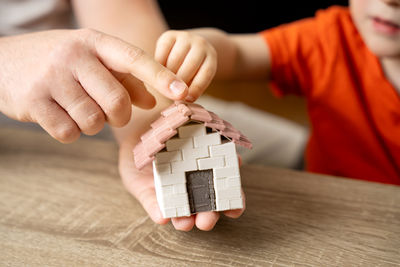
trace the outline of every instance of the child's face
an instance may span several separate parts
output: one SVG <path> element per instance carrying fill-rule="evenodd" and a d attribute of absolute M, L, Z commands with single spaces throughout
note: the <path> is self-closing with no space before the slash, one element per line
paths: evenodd
<path fill-rule="evenodd" d="M 350 9 L 352 17 L 363 39 L 369 48 L 379 57 L 400 57 L 400 0 L 350 0 Z"/>

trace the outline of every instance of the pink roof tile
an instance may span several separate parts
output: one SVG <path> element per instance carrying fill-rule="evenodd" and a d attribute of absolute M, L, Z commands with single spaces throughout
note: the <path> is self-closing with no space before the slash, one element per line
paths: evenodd
<path fill-rule="evenodd" d="M 168 124 L 170 129 L 175 129 L 182 125 L 189 120 L 189 116 L 188 115 L 184 115 L 184 113 L 181 113 L 178 109 L 174 112 L 172 112 L 168 115 L 170 116 L 165 117 L 166 122 L 167 120 L 167 124 Z"/>
<path fill-rule="evenodd" d="M 165 117 L 163 116 L 161 116 L 149 126 L 151 126 L 151 128 L 155 129 L 163 126 L 164 124 L 166 128 L 167 127 Z"/>
<path fill-rule="evenodd" d="M 200 105 L 192 103 L 187 103 L 188 108 L 190 108 L 192 112 L 191 119 L 200 121 L 205 122 L 211 122 L 212 120 L 212 118 L 210 112 L 205 109 Z"/>
<path fill-rule="evenodd" d="M 252 144 L 248 138 L 242 135 L 240 139 L 235 142 L 237 144 L 246 148 L 250 149 L 252 148 Z"/>
<path fill-rule="evenodd" d="M 177 130 L 168 129 L 166 130 L 160 131 L 156 131 L 155 136 L 162 144 L 174 136 L 178 133 Z"/>
<path fill-rule="evenodd" d="M 156 139 L 154 135 L 153 137 L 149 138 L 144 141 L 142 141 L 144 147 L 144 151 L 145 151 L 149 158 L 153 156 L 158 152 L 165 147 L 165 144 Z"/>
<path fill-rule="evenodd" d="M 136 166 L 144 166 L 155 159 L 155 157 L 153 156 L 149 156 L 147 152 L 146 152 L 144 148 L 144 144 L 140 142 L 135 147 L 133 151 L 134 155 L 135 162 Z"/>
<path fill-rule="evenodd" d="M 173 105 L 172 105 L 167 108 L 161 112 L 161 115 L 165 117 L 168 117 L 168 115 L 176 111 L 177 109 L 178 111 L 177 105 L 175 104 Z"/>
<path fill-rule="evenodd" d="M 175 103 L 161 112 L 161 116 L 151 124 L 151 129 L 145 133 L 140 137 L 141 141 L 137 144 L 133 150 L 135 163 L 137 168 L 140 169 L 155 159 L 155 154 L 165 147 L 165 142 L 177 134 L 177 128 L 183 125 L 190 120 L 198 121 L 204 123 L 206 127 L 209 127 L 217 131 L 222 135 L 231 140 L 237 144 L 250 149 L 252 146 L 251 142 L 239 131 L 233 127 L 230 123 L 220 118 L 214 113 L 206 110 L 200 105 L 192 103 L 188 103 L 180 101 L 176 101 Z"/>
<path fill-rule="evenodd" d="M 193 111 L 187 106 L 183 103 L 182 103 L 177 106 L 177 107 L 179 111 L 180 112 L 185 116 L 189 116 L 193 114 Z"/>
<path fill-rule="evenodd" d="M 215 129 L 219 131 L 223 131 L 226 127 L 225 123 L 224 125 L 224 120 L 223 120 L 216 115 L 215 113 L 211 112 L 209 112 L 211 116 L 212 120 L 209 122 L 205 122 L 205 126 Z"/>

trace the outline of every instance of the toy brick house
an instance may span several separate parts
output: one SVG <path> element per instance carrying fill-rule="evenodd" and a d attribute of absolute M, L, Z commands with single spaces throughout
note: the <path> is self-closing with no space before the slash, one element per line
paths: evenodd
<path fill-rule="evenodd" d="M 230 124 L 197 104 L 181 102 L 176 102 L 162 112 L 160 118 L 151 124 L 151 129 L 141 136 L 141 140 L 133 150 L 136 167 L 140 169 L 153 161 L 153 172 L 157 199 L 164 218 L 187 216 L 202 211 L 208 211 L 212 210 L 219 211 L 242 208 L 241 187 L 240 175 L 235 143 L 251 149 L 251 142 Z"/>

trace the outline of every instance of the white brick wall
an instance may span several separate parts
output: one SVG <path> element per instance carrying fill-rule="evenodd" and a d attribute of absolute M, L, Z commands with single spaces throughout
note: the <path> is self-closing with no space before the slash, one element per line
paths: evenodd
<path fill-rule="evenodd" d="M 239 198 L 235 199 L 230 199 L 229 201 L 230 209 L 239 209 L 243 208 L 243 200 L 242 198 Z"/>
<path fill-rule="evenodd" d="M 241 194 L 241 185 L 239 168 L 236 150 L 234 142 L 229 142 L 223 144 L 211 146 L 209 148 L 211 157 L 224 157 L 225 166 L 216 168 L 213 169 L 213 174 L 214 184 L 216 196 L 216 205 L 217 211 L 227 210 L 234 209 L 243 208 L 243 204 Z"/>
<path fill-rule="evenodd" d="M 159 206 L 164 218 L 168 218 L 180 216 L 190 216 L 190 210 L 188 200 L 188 196 L 186 188 L 186 177 L 184 172 L 174 173 L 167 173 L 163 170 L 168 169 L 164 166 L 168 166 L 171 171 L 171 163 L 165 163 L 157 165 L 155 160 L 153 163 L 153 171 L 155 187 L 157 199 Z M 162 168 L 162 171 L 160 175 L 160 168 Z"/>
<path fill-rule="evenodd" d="M 179 138 L 186 138 L 196 136 L 201 136 L 206 135 L 206 127 L 202 124 L 194 124 L 192 125 L 180 126 L 178 130 Z"/>
<path fill-rule="evenodd" d="M 216 145 L 221 144 L 221 137 L 219 133 L 212 133 L 202 136 L 195 136 L 193 137 L 194 141 L 194 147 L 206 147 L 212 145 Z"/>
<path fill-rule="evenodd" d="M 226 179 L 227 185 L 227 187 L 241 187 L 241 180 L 240 176 L 236 176 L 238 177 L 232 177 L 226 178 L 227 180 Z"/>
<path fill-rule="evenodd" d="M 187 159 L 189 160 L 185 160 L 177 162 L 171 162 L 172 169 L 172 173 L 174 174 L 183 173 L 189 171 L 193 171 L 198 170 L 198 167 L 196 159 Z"/>
<path fill-rule="evenodd" d="M 160 183 L 161 186 L 172 185 L 177 184 L 186 183 L 186 178 L 184 172 L 179 172 L 181 173 L 167 174 L 159 175 Z"/>
<path fill-rule="evenodd" d="M 167 163 L 175 161 L 182 161 L 182 152 L 179 150 L 175 150 L 177 151 L 165 152 L 160 152 L 155 155 L 156 164 Z"/>
<path fill-rule="evenodd" d="M 238 167 L 233 166 L 229 166 L 227 167 L 217 168 L 213 169 L 213 172 L 214 178 L 234 177 L 240 176 Z"/>
<path fill-rule="evenodd" d="M 180 150 L 184 148 L 193 148 L 193 138 L 191 137 L 187 138 L 181 138 L 183 139 L 177 138 L 173 138 L 167 141 L 166 142 L 166 147 L 167 151 L 171 151 Z"/>
<path fill-rule="evenodd" d="M 171 163 L 165 163 L 161 164 L 157 164 L 157 168 L 154 168 L 153 166 L 153 170 L 159 175 L 166 175 L 171 174 Z M 156 162 L 154 161 L 153 161 L 154 163 Z M 154 167 L 154 164 L 153 165 Z"/>
<path fill-rule="evenodd" d="M 226 166 L 229 166 L 238 168 L 239 166 L 238 157 L 235 153 L 235 155 L 229 155 L 225 156 L 225 160 Z"/>
<path fill-rule="evenodd" d="M 198 159 L 197 162 L 199 169 L 200 170 L 212 169 L 216 168 L 220 168 L 225 166 L 225 162 L 224 157 L 209 157 L 211 158 L 206 158 Z"/>
<path fill-rule="evenodd" d="M 216 197 L 219 199 L 233 199 L 240 198 L 241 196 L 241 188 L 239 187 L 224 187 L 227 189 L 223 190 L 220 190 L 216 191 Z"/>
<path fill-rule="evenodd" d="M 212 146 L 209 148 L 210 152 L 210 155 L 214 157 L 215 156 L 235 156 L 236 154 L 236 148 L 234 143 L 232 142 L 228 142 L 230 143 L 224 143 L 226 144 Z"/>
<path fill-rule="evenodd" d="M 186 206 L 184 205 L 188 204 L 188 199 L 187 194 L 173 194 L 169 195 L 164 195 L 163 198 L 163 202 L 166 208 L 176 208 L 180 206 Z"/>
<path fill-rule="evenodd" d="M 159 152 L 153 162 L 153 168 L 157 199 L 162 213 L 165 218 L 185 216 L 190 216 L 190 210 L 186 186 L 186 177 L 185 172 L 190 171 L 208 169 L 213 169 L 214 188 L 216 195 L 216 207 L 218 211 L 240 208 L 242 208 L 241 188 L 239 168 L 235 145 L 233 142 L 221 144 L 221 138 L 220 134 L 216 132 L 207 134 L 205 124 L 191 124 L 182 126 L 178 129 L 179 137 L 170 139 L 166 143 L 166 151 Z"/>
<path fill-rule="evenodd" d="M 199 147 L 197 148 L 186 148 L 182 149 L 182 156 L 184 160 L 191 159 L 207 158 L 210 156 L 208 147 Z"/>

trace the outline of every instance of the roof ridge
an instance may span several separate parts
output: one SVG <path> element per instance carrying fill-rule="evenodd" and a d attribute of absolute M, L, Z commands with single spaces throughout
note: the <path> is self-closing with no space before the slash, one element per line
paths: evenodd
<path fill-rule="evenodd" d="M 216 114 L 207 110 L 202 106 L 198 104 L 181 101 L 176 101 L 161 112 L 161 116 L 150 125 L 150 129 L 140 136 L 140 140 L 133 150 L 136 167 L 140 169 L 152 161 L 157 153 L 165 147 L 165 142 L 177 134 L 177 130 L 175 130 L 187 122 L 191 120 L 203 123 L 207 127 L 211 128 L 230 140 L 237 144 L 247 148 L 252 148 L 252 145 L 248 138 L 242 134 L 239 130 L 235 129 L 232 124 L 222 119 Z"/>

